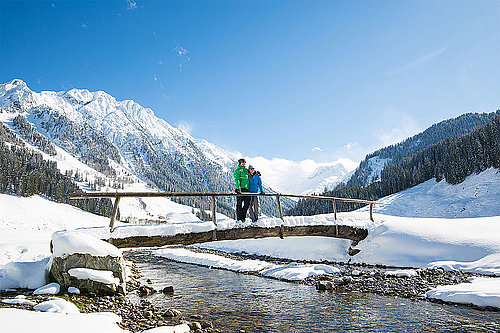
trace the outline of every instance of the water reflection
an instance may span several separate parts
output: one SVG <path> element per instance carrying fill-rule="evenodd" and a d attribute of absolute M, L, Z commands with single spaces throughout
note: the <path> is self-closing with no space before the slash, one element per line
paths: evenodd
<path fill-rule="evenodd" d="M 500 332 L 500 314 L 495 312 L 483 312 L 460 306 L 439 305 L 427 302 L 415 302 L 405 299 L 384 297 L 370 294 L 352 293 L 319 292 L 313 287 L 227 271 L 171 262 L 163 259 L 144 256 L 138 265 L 142 269 L 143 283 L 149 278 L 153 287 L 158 290 L 170 285 L 174 286 L 176 292 L 172 295 L 155 294 L 146 298 L 158 306 L 178 309 L 186 315 L 194 314 L 201 315 L 224 332 L 326 332 Z M 139 297 L 131 295 L 132 301 L 137 301 Z"/>

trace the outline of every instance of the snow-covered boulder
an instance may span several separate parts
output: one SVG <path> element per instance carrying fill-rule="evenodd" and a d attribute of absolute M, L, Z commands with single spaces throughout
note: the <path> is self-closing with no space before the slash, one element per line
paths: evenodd
<path fill-rule="evenodd" d="M 125 293 L 126 289 L 125 281 L 126 277 L 125 264 L 121 251 L 114 246 L 106 242 L 83 233 L 75 231 L 66 231 L 53 233 L 51 246 L 52 254 L 50 268 L 49 278 L 57 282 L 64 288 L 75 287 L 84 292 L 102 294 Z"/>

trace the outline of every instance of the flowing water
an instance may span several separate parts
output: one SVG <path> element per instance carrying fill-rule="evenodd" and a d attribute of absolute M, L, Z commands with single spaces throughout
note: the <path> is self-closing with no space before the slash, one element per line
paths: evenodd
<path fill-rule="evenodd" d="M 371 294 L 353 293 L 318 292 L 315 287 L 280 281 L 262 277 L 174 262 L 138 253 L 135 257 L 143 273 L 142 283 L 147 284 L 146 279 L 152 280 L 150 285 L 159 291 L 166 286 L 174 286 L 176 292 L 170 296 L 159 293 L 145 298 L 157 306 L 178 309 L 186 316 L 193 315 L 202 315 L 204 320 L 210 321 L 223 332 L 500 332 L 500 312 L 479 311 L 465 306 L 455 306 L 379 296 Z M 132 300 L 138 302 L 139 297 L 132 295 Z"/>

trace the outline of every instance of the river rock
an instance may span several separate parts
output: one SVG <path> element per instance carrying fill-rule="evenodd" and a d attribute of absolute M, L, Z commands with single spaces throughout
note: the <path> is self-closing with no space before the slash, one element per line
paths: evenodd
<path fill-rule="evenodd" d="M 86 293 L 105 294 L 113 294 L 118 293 L 125 294 L 126 286 L 126 281 L 125 263 L 121 251 L 112 245 L 99 239 L 77 232 L 61 232 L 53 234 L 51 245 L 52 254 L 49 275 L 49 280 L 57 282 L 64 288 L 75 287 Z M 109 283 L 99 282 L 98 279 L 79 279 L 70 275 L 68 271 L 74 268 L 82 268 L 100 271 L 110 271 L 117 282 Z"/>
<path fill-rule="evenodd" d="M 163 317 L 170 318 L 177 317 L 181 316 L 181 312 L 175 309 L 169 309 L 165 311 L 162 314 Z"/>
<path fill-rule="evenodd" d="M 174 293 L 174 287 L 172 286 L 168 286 L 162 289 L 163 294 L 164 293 Z"/>
<path fill-rule="evenodd" d="M 156 291 L 154 288 L 148 286 L 144 286 L 144 285 L 139 287 L 138 292 L 140 296 L 148 296 L 153 294 L 157 292 Z"/>
<path fill-rule="evenodd" d="M 198 322 L 191 322 L 187 323 L 187 324 L 192 331 L 202 330 L 202 325 Z"/>
<path fill-rule="evenodd" d="M 333 286 L 331 282 L 329 281 L 318 281 L 316 285 L 316 289 L 319 290 L 332 290 L 333 288 Z"/>
<path fill-rule="evenodd" d="M 201 321 L 200 323 L 202 328 L 204 329 L 211 328 L 209 329 L 213 328 L 213 324 L 211 322 L 205 321 Z"/>

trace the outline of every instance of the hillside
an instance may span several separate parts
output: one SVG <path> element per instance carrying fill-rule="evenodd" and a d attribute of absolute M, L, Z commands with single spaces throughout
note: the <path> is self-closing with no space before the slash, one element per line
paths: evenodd
<path fill-rule="evenodd" d="M 500 109 L 495 112 L 487 113 L 468 113 L 455 118 L 445 120 L 433 125 L 424 131 L 401 142 L 375 151 L 367 155 L 346 183 L 347 187 L 356 186 L 366 186 L 379 180 L 384 166 L 389 163 L 396 164 L 400 162 L 405 158 L 414 155 L 418 152 L 447 138 L 468 134 L 474 129 L 484 125 L 497 115 L 500 115 Z"/>
<path fill-rule="evenodd" d="M 489 168 L 500 169 L 500 115 L 496 115 L 486 124 L 473 130 L 467 134 L 447 138 L 425 148 L 410 156 L 403 158 L 398 162 L 393 161 L 385 165 L 381 172 L 380 180 L 365 186 L 357 185 L 341 184 L 332 191 L 328 191 L 323 194 L 330 196 L 375 200 L 405 190 L 434 178 L 438 182 L 444 179 L 450 184 L 461 184 L 469 175 L 481 173 Z M 288 213 L 292 215 L 313 214 L 319 212 L 332 212 L 332 206 L 319 201 L 302 200 Z M 360 208 L 359 205 L 339 203 L 338 210 L 345 211 Z"/>

